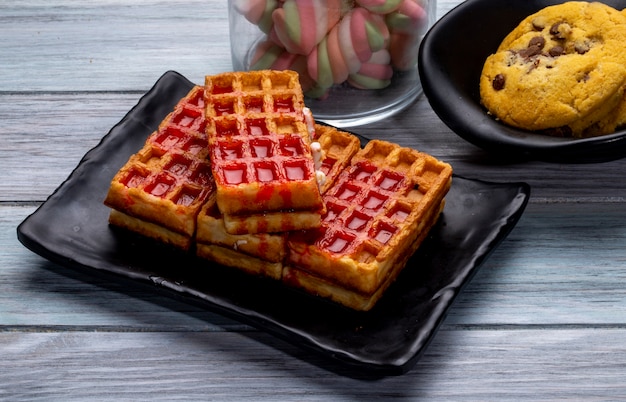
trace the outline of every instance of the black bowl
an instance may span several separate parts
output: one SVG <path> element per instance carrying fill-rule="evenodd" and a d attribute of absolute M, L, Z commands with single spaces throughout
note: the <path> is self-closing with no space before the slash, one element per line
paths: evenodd
<path fill-rule="evenodd" d="M 553 137 L 511 127 L 495 120 L 480 103 L 479 80 L 483 65 L 487 57 L 495 51 L 505 36 L 526 17 L 545 7 L 564 2 L 551 0 L 467 0 L 442 17 L 423 38 L 419 54 L 419 72 L 424 93 L 434 111 L 449 128 L 466 140 L 490 152 L 526 158 L 565 162 L 598 162 L 626 157 L 626 130 L 603 136 L 581 139 Z M 604 0 L 603 2 L 620 10 L 626 7 L 626 0 Z"/>

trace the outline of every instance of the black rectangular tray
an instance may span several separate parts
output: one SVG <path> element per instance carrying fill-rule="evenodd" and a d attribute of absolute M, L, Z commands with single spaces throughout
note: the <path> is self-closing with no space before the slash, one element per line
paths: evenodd
<path fill-rule="evenodd" d="M 358 313 L 289 288 L 276 281 L 255 277 L 163 247 L 156 247 L 148 240 L 114 229 L 108 225 L 109 210 L 103 203 L 112 177 L 131 155 L 141 148 L 146 138 L 172 108 L 194 85 L 177 72 L 167 72 L 125 117 L 102 140 L 96 147 L 87 153 L 66 181 L 32 214 L 21 223 L 17 230 L 18 239 L 28 248 L 55 263 L 89 272 L 110 274 L 113 280 L 124 278 L 205 306 L 210 309 L 273 334 L 299 346 L 319 352 L 330 358 L 330 366 L 357 368 L 359 372 L 381 375 L 402 374 L 412 367 L 435 334 L 456 297 L 487 257 L 515 226 L 527 203 L 530 191 L 526 183 L 489 183 L 455 176 L 442 216 L 420 248 L 410 260 L 399 278 L 370 313 Z"/>

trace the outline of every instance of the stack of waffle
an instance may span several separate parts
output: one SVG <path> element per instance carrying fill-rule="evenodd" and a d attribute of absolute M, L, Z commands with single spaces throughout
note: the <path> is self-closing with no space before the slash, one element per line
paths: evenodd
<path fill-rule="evenodd" d="M 451 167 L 428 155 L 384 141 L 372 140 L 352 158 L 350 166 L 344 170 L 323 197 L 327 210 L 320 228 L 292 233 L 287 241 L 289 251 L 283 274 L 283 280 L 287 283 L 359 310 L 369 310 L 394 280 L 437 220 L 445 202 L 444 197 L 451 184 Z"/>
<path fill-rule="evenodd" d="M 241 233 L 237 231 L 230 231 L 214 195 L 208 201 L 202 209 L 197 219 L 198 225 L 196 237 L 197 254 L 202 257 L 207 258 L 228 266 L 240 268 L 251 273 L 262 274 L 277 279 L 282 277 L 283 265 L 287 252 L 286 241 L 290 231 L 286 230 L 266 233 Z M 320 145 L 323 154 L 320 165 L 320 171 L 324 176 L 324 181 L 319 187 L 318 193 L 324 193 L 348 164 L 352 156 L 358 151 L 360 144 L 356 137 L 348 133 L 326 126 L 316 125 L 317 141 Z M 319 223 L 313 227 L 320 227 L 322 214 L 317 216 Z M 251 219 L 260 219 L 256 216 Z"/>
<path fill-rule="evenodd" d="M 105 204 L 112 208 L 109 223 L 194 253 L 200 257 L 255 274 L 267 276 L 357 310 L 369 311 L 393 281 L 436 221 L 444 205 L 444 197 L 450 186 L 452 170 L 450 166 L 422 153 L 383 141 L 370 141 L 363 150 L 355 136 L 328 126 L 316 125 L 304 105 L 297 74 L 287 71 L 257 71 L 246 73 L 228 73 L 207 77 L 205 87 L 194 87 L 148 138 L 143 148 L 129 159 L 112 180 Z"/>
<path fill-rule="evenodd" d="M 150 135 L 141 150 L 130 157 L 129 161 L 120 169 L 112 180 L 105 204 L 112 208 L 109 221 L 114 225 L 126 228 L 144 235 L 186 250 L 190 249 L 196 230 L 196 216 L 204 204 L 214 192 L 215 185 L 210 167 L 205 129 L 204 92 L 202 86 L 196 86 L 177 104 L 172 112 L 162 121 L 157 130 Z"/>
<path fill-rule="evenodd" d="M 213 172 L 217 186 L 216 202 L 230 233 L 282 232 L 319 226 L 323 205 L 317 183 L 311 146 L 310 128 L 313 123 L 312 117 L 306 111 L 297 74 L 277 71 L 225 74 L 206 78 L 205 88 L 207 124 L 206 128 Z"/>

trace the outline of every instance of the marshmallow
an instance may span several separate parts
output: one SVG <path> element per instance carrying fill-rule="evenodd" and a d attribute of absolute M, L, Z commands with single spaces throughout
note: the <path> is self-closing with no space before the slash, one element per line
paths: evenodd
<path fill-rule="evenodd" d="M 350 26 L 349 33 L 350 42 L 342 41 L 344 46 L 352 47 L 359 60 L 364 62 L 370 59 L 373 53 L 387 47 L 389 39 L 389 31 L 382 16 L 372 13 L 362 7 L 357 7 L 351 11 L 349 22 Z M 344 47 L 344 54 L 352 52 Z"/>
<path fill-rule="evenodd" d="M 386 14 L 396 10 L 399 6 L 402 0 L 356 0 L 356 3 L 366 9 L 372 12 L 380 14 Z"/>
<path fill-rule="evenodd" d="M 340 48 L 349 72 L 354 73 L 360 69 L 362 63 L 352 43 L 351 28 L 351 13 L 346 14 L 338 25 L 338 39 Z"/>
<path fill-rule="evenodd" d="M 338 34 L 339 30 L 336 25 L 329 33 L 327 37 L 327 44 L 326 48 L 333 78 L 333 83 L 339 84 L 345 81 L 350 73 L 348 66 L 342 53 Z"/>
<path fill-rule="evenodd" d="M 272 16 L 273 11 L 278 8 L 280 4 L 278 0 L 233 0 L 234 9 L 245 17 L 249 21 L 259 27 L 262 32 L 269 33 L 273 25 Z"/>
<path fill-rule="evenodd" d="M 390 64 L 390 54 L 386 49 L 382 49 L 372 55 L 371 59 L 362 65 L 361 69 L 357 73 L 349 74 L 348 83 L 353 86 L 360 89 L 381 89 L 386 87 L 391 83 L 391 79 L 393 75 L 393 70 Z"/>
<path fill-rule="evenodd" d="M 257 44 L 250 68 L 257 70 L 262 69 L 293 70 L 299 73 L 302 87 L 306 97 L 325 99 L 334 85 L 346 83 L 358 88 L 371 89 L 380 89 L 389 85 L 394 69 L 407 70 L 415 66 L 422 32 L 427 22 L 427 13 L 418 0 L 233 0 L 236 10 L 241 13 L 250 21 L 258 25 L 266 35 L 265 39 Z"/>
<path fill-rule="evenodd" d="M 307 57 L 308 70 L 311 77 L 320 89 L 330 88 L 334 84 L 339 84 L 345 82 L 350 74 L 358 72 L 364 62 L 370 60 L 373 54 L 387 46 L 389 36 L 389 32 L 382 17 L 359 7 L 354 9 L 345 16 L 311 52 Z"/>
<path fill-rule="evenodd" d="M 300 82 L 303 91 L 309 90 L 313 87 L 314 83 L 310 77 L 307 70 L 307 61 L 305 57 L 301 55 L 295 55 L 288 52 L 270 40 L 266 40 L 259 43 L 256 47 L 250 63 L 250 70 L 264 70 L 268 69 L 279 70 L 291 70 L 295 71 L 299 74 Z"/>
<path fill-rule="evenodd" d="M 317 87 L 321 90 L 330 88 L 334 82 L 327 47 L 327 39 L 325 36 L 320 43 L 307 57 L 307 65 L 309 74 L 315 82 Z"/>
<path fill-rule="evenodd" d="M 415 0 L 403 0 L 398 9 L 390 13 L 385 16 L 385 21 L 391 32 L 396 33 L 400 33 L 411 34 L 420 33 L 423 28 L 426 24 L 428 16 L 426 10 Z"/>
<path fill-rule="evenodd" d="M 321 41 L 339 20 L 341 16 L 341 0 L 286 0 L 281 8 L 276 9 L 272 14 L 275 34 L 280 44 L 292 53 L 306 55 L 310 53 L 314 47 L 320 43 Z"/>

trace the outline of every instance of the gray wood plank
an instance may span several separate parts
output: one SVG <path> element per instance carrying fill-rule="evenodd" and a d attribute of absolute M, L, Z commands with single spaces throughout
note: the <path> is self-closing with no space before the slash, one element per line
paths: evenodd
<path fill-rule="evenodd" d="M 49 91 L 104 91 L 147 90 L 158 76 L 168 70 L 176 70 L 191 78 L 200 80 L 208 72 L 231 70 L 226 1 L 186 0 L 173 3 L 160 1 L 104 1 L 100 2 L 48 1 L 11 1 L 0 3 L 0 52 L 3 56 L 0 60 L 0 91 L 44 90 Z"/>
<path fill-rule="evenodd" d="M 484 324 L 581 325 L 611 324 L 620 325 L 625 323 L 626 295 L 623 284 L 626 280 L 626 273 L 624 269 L 626 236 L 626 209 L 622 203 L 567 203 L 553 203 L 549 204 L 531 203 L 516 227 L 498 249 L 492 254 L 473 280 L 460 296 L 446 322 L 451 323 L 480 325 Z"/>
<path fill-rule="evenodd" d="M 86 94 L 19 94 L 1 95 L 0 120 L 4 121 L 0 128 L 0 168 L 5 179 L 0 185 L 0 201 L 42 201 L 62 183 L 76 166 L 87 151 L 97 145 L 100 140 L 138 101 L 140 94 Z M 29 111 L 30 117 L 25 119 L 24 111 Z"/>
<path fill-rule="evenodd" d="M 316 356 L 261 333 L 149 332 L 142 333 L 114 332 L 36 332 L 26 333 L 0 332 L 0 396 L 8 400 L 60 400 L 71 401 L 94 400 L 290 400 L 306 401 L 401 400 L 420 399 L 438 401 L 460 400 L 479 401 L 528 400 L 620 400 L 626 395 L 624 360 L 626 356 L 625 328 L 587 329 L 458 330 L 452 328 L 442 330 L 413 370 L 404 375 L 373 380 L 349 377 L 325 369 L 324 361 Z"/>

